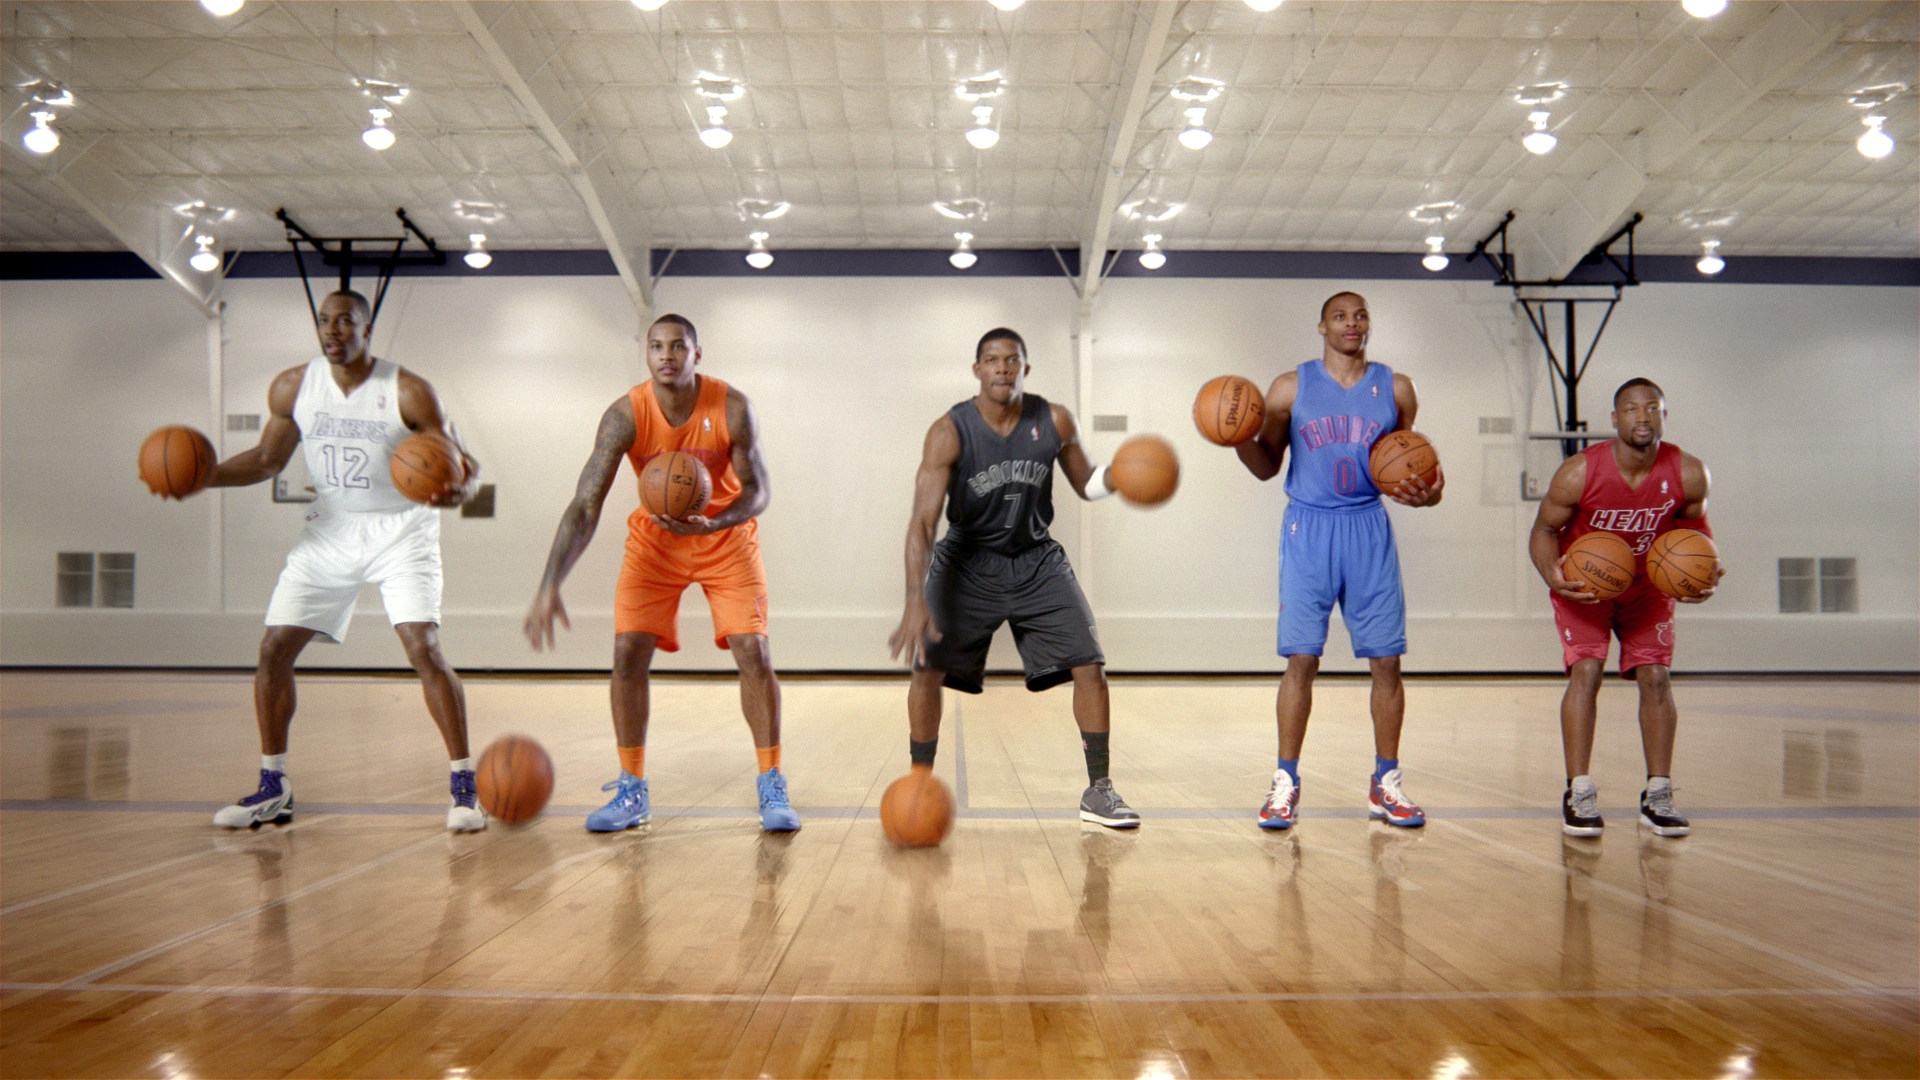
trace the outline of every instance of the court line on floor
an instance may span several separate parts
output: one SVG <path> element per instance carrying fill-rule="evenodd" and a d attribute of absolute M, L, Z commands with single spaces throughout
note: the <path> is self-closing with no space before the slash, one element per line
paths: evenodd
<path fill-rule="evenodd" d="M 1709 845 L 1696 842 L 1688 848 L 1690 854 L 1786 883 L 1790 887 L 1816 892 L 1897 917 L 1912 918 L 1916 914 L 1913 906 L 1902 906 L 1891 904 L 1859 891 L 1811 879 L 1720 851 Z"/>
<path fill-rule="evenodd" d="M 124 882 L 144 875 L 161 871 L 190 862 L 224 853 L 217 848 L 216 847 L 151 864 L 84 884 L 74 886 L 32 899 L 0 907 L 0 917 L 55 901 L 65 899 L 99 888 Z M 325 816 L 316 812 L 314 816 L 286 826 L 280 827 L 280 831 L 288 831 L 325 820 Z"/>
<path fill-rule="evenodd" d="M 511 989 L 324 987 L 249 985 L 0 982 L 0 992 L 195 994 L 215 996 L 302 996 L 644 1003 L 915 1005 L 970 1004 L 1151 1004 L 1371 1002 L 1436 1002 L 1489 1000 L 1614 1000 L 1791 998 L 1887 998 L 1920 1000 L 1920 987 L 1865 985 L 1860 987 L 1668 988 L 1605 990 L 1477 990 L 1413 991 L 1029 994 L 895 994 L 661 993 Z"/>

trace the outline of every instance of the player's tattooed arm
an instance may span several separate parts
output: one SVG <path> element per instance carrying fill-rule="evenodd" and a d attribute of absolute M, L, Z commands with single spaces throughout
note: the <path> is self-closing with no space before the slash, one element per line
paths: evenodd
<path fill-rule="evenodd" d="M 1689 527 L 1705 524 L 1710 483 L 1710 472 L 1702 461 L 1690 454 L 1683 452 L 1681 466 L 1684 503 L 1677 515 L 1680 524 Z M 1678 598 L 1681 603 L 1701 603 L 1713 596 L 1719 582 L 1725 575 L 1725 567 L 1716 568 L 1716 576 L 1711 586 L 1696 596 Z"/>
<path fill-rule="evenodd" d="M 1087 499 L 1087 485 L 1093 478 L 1095 468 L 1087 456 L 1079 438 L 1076 422 L 1068 409 L 1058 403 L 1050 405 L 1052 420 L 1062 445 L 1058 457 L 1063 472 L 1076 493 L 1083 499 Z"/>
<path fill-rule="evenodd" d="M 289 369 L 276 376 L 269 389 L 269 413 L 256 446 L 233 456 L 218 464 L 208 485 L 213 487 L 245 486 L 270 480 L 286 467 L 302 436 L 292 414 L 306 368 L 302 366 Z"/>
<path fill-rule="evenodd" d="M 927 642 L 942 637 L 927 608 L 923 590 L 940 514 L 944 504 L 953 467 L 959 460 L 961 445 L 958 432 L 950 417 L 943 414 L 931 427 L 925 439 L 922 461 L 916 473 L 913 507 L 905 544 L 905 607 L 902 620 L 889 639 L 891 655 L 899 659 L 904 651 L 908 665 L 917 668 L 924 662 Z"/>
<path fill-rule="evenodd" d="M 1290 440 L 1291 412 L 1297 392 L 1297 371 L 1288 371 L 1275 378 L 1266 395 L 1264 424 L 1256 437 L 1234 447 L 1240 460 L 1257 479 L 1267 481 L 1279 474 Z"/>
<path fill-rule="evenodd" d="M 447 438 L 460 450 L 464 468 L 464 482 L 458 487 L 450 486 L 429 502 L 438 507 L 457 506 L 471 499 L 478 492 L 481 466 L 468 452 L 448 418 L 431 384 L 402 367 L 397 374 L 398 404 L 402 420 L 409 430 L 418 433 L 432 432 Z"/>
<path fill-rule="evenodd" d="M 1419 507 L 1437 505 L 1441 500 L 1445 484 L 1444 468 L 1436 463 L 1436 479 L 1430 486 L 1421 476 L 1409 476 L 1386 495 L 1390 498 L 1407 506 Z M 1396 430 L 1413 430 L 1418 407 L 1418 399 L 1412 379 L 1396 372 L 1393 381 L 1393 389 L 1399 420 Z"/>
<path fill-rule="evenodd" d="M 1563 558 L 1559 549 L 1559 533 L 1576 516 L 1586 480 L 1586 458 L 1581 453 L 1561 463 L 1539 508 L 1529 538 L 1529 554 L 1536 568 L 1553 593 L 1579 603 L 1597 603 L 1599 598 L 1581 585 L 1568 581 L 1562 573 Z"/>
<path fill-rule="evenodd" d="M 680 535 L 703 535 L 721 531 L 743 523 L 765 511 L 770 501 L 770 484 L 758 438 L 757 418 L 749 400 L 736 389 L 728 387 L 727 420 L 731 452 L 731 466 L 741 485 L 741 493 L 725 510 L 711 518 L 696 514 L 681 520 L 651 514 L 652 521 L 664 530 Z"/>
<path fill-rule="evenodd" d="M 620 460 L 632 446 L 636 432 L 630 398 L 623 394 L 602 415 L 593 450 L 579 477 L 574 498 L 563 512 L 543 577 L 522 629 L 537 652 L 554 644 L 553 624 L 556 619 L 569 630 L 571 626 L 560 597 L 560 586 L 592 539 L 606 496 L 618 471 Z"/>

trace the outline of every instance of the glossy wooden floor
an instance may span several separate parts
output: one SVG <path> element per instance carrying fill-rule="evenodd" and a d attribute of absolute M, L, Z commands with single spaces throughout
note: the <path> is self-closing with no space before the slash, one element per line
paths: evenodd
<path fill-rule="evenodd" d="M 291 766 L 302 813 L 291 827 L 236 834 L 214 830 L 207 815 L 252 786 L 256 760 L 248 680 L 231 676 L 0 673 L 0 1071 L 9 1076 L 1624 1076 L 1917 1075 L 1920 1059 L 1920 688 L 1912 681 L 1690 681 L 1679 684 L 1678 798 L 1696 833 L 1673 841 L 1638 832 L 1631 807 L 1642 781 L 1630 686 L 1607 687 L 1595 769 L 1610 827 L 1600 841 L 1563 841 L 1554 681 L 1414 681 L 1403 757 L 1409 791 L 1434 818 L 1424 831 L 1395 831 L 1363 819 L 1370 754 L 1363 682 L 1323 683 L 1303 765 L 1304 821 L 1289 835 L 1254 828 L 1273 753 L 1271 684 L 1252 681 L 1115 681 L 1114 777 L 1147 823 L 1132 835 L 1080 824 L 1072 814 L 1085 779 L 1064 690 L 1033 696 L 1009 682 L 951 704 L 939 767 L 966 809 L 941 850 L 893 850 L 873 816 L 882 789 L 905 768 L 904 681 L 788 681 L 785 761 L 804 831 L 763 835 L 752 812 L 754 760 L 730 682 L 659 681 L 649 766 L 657 822 L 648 831 L 595 837 L 580 826 L 614 769 L 603 682 L 528 678 L 469 681 L 477 745 L 508 730 L 535 734 L 557 762 L 556 806 L 532 825 L 457 837 L 443 833 L 444 760 L 412 681 L 380 677 L 304 677 Z"/>

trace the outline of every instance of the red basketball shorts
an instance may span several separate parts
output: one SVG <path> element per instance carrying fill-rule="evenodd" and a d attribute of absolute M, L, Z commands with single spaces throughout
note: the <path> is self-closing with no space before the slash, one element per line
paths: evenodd
<path fill-rule="evenodd" d="M 1617 636 L 1621 644 L 1620 674 L 1630 677 L 1636 667 L 1646 664 L 1671 666 L 1673 650 L 1675 600 L 1657 589 L 1643 576 L 1618 597 L 1586 605 L 1552 595 L 1556 626 L 1563 648 L 1563 666 L 1568 669 L 1581 660 L 1595 659 L 1606 662 L 1611 636 Z"/>

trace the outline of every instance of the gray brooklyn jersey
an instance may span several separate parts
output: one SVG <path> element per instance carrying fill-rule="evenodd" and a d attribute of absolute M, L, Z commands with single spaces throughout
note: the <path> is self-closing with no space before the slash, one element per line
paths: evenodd
<path fill-rule="evenodd" d="M 956 404 L 949 413 L 961 440 L 960 456 L 953 466 L 947 496 L 948 531 L 942 542 L 973 550 L 987 550 L 1010 556 L 1048 540 L 1053 511 L 1051 498 L 1054 465 L 1062 447 L 1047 400 L 1026 392 L 1019 422 L 1004 438 L 985 421 L 972 399 Z"/>

